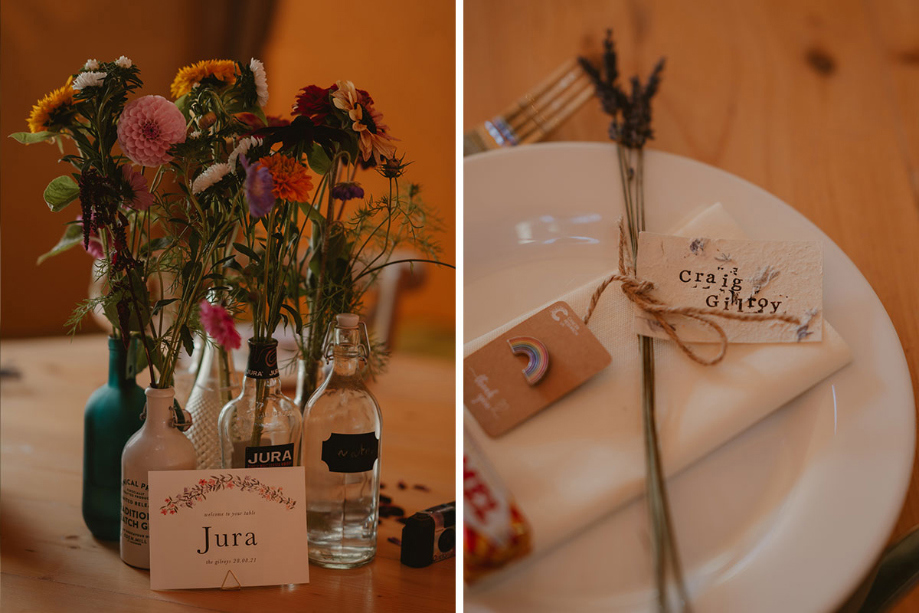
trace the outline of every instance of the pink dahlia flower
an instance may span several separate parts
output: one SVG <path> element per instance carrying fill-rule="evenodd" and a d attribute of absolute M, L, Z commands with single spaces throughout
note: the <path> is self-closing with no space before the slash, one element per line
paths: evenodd
<path fill-rule="evenodd" d="M 125 107 L 117 125 L 118 141 L 123 151 L 132 161 L 143 166 L 155 167 L 169 162 L 174 158 L 166 152 L 174 144 L 184 142 L 186 137 L 186 123 L 183 115 L 175 104 L 160 96 L 148 95 L 134 100 Z"/>
<path fill-rule="evenodd" d="M 238 349 L 241 344 L 241 337 L 235 328 L 232 316 L 221 306 L 210 304 L 207 300 L 200 301 L 200 316 L 201 322 L 206 332 L 218 343 L 227 349 Z"/>
<path fill-rule="evenodd" d="M 124 165 L 122 168 L 123 175 L 129 186 L 131 191 L 131 197 L 125 200 L 125 205 L 129 208 L 140 211 L 146 211 L 154 202 L 154 196 L 150 193 L 147 181 L 143 174 L 135 170 L 129 165 Z"/>

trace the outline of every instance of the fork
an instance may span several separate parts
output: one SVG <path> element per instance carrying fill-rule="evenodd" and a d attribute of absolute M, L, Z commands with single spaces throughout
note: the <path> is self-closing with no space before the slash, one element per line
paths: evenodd
<path fill-rule="evenodd" d="M 574 57 L 558 68 L 541 83 L 510 106 L 505 111 L 464 134 L 464 156 L 499 148 L 531 143 L 538 141 L 567 119 L 593 95 L 593 85 Z"/>

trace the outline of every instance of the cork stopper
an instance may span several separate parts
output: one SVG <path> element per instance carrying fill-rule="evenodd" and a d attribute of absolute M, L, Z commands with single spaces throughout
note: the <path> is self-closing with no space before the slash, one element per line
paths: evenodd
<path fill-rule="evenodd" d="M 358 315 L 349 313 L 344 313 L 336 315 L 336 326 L 339 328 L 348 328 L 353 329 L 358 327 L 359 321 Z"/>

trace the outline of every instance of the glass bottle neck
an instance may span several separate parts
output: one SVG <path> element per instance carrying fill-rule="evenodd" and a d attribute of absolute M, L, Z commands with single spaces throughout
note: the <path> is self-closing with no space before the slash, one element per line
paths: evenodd
<path fill-rule="evenodd" d="M 332 349 L 332 371 L 330 376 L 343 377 L 355 377 L 360 380 L 360 373 L 362 350 L 360 331 L 356 328 L 336 328 L 334 332 L 334 343 Z"/>
<path fill-rule="evenodd" d="M 127 361 L 128 351 L 121 340 L 109 337 L 109 347 L 110 357 L 109 364 L 108 385 L 111 387 L 121 388 L 136 385 L 135 377 L 133 369 L 128 374 L 127 367 Z M 136 339 L 131 339 L 128 343 L 136 343 Z"/>
<path fill-rule="evenodd" d="M 361 379 L 360 371 L 361 363 L 360 357 L 357 352 L 349 351 L 343 351 L 341 347 L 335 347 L 333 350 L 332 374 L 339 377 L 354 377 Z"/>
<path fill-rule="evenodd" d="M 272 392 L 280 392 L 282 388 L 280 377 L 278 376 L 267 378 L 259 378 L 248 376 L 244 376 L 242 382 L 243 391 L 259 386 L 263 389 Z"/>

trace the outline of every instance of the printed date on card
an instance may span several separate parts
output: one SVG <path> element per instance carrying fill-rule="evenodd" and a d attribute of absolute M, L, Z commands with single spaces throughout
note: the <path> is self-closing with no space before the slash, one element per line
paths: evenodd
<path fill-rule="evenodd" d="M 650 295 L 670 306 L 707 308 L 726 312 L 774 315 L 783 314 L 797 318 L 803 326 L 780 321 L 741 321 L 718 317 L 717 322 L 724 330 L 729 342 L 744 343 L 773 342 L 813 342 L 822 340 L 822 303 L 823 257 L 821 243 L 809 241 L 764 241 L 677 237 L 644 232 L 639 235 L 637 277 L 655 283 Z M 684 342 L 719 342 L 719 338 L 706 326 L 686 317 L 673 316 L 666 318 Z M 635 325 L 638 334 L 660 338 L 669 338 L 660 325 L 646 314 L 636 308 Z"/>

